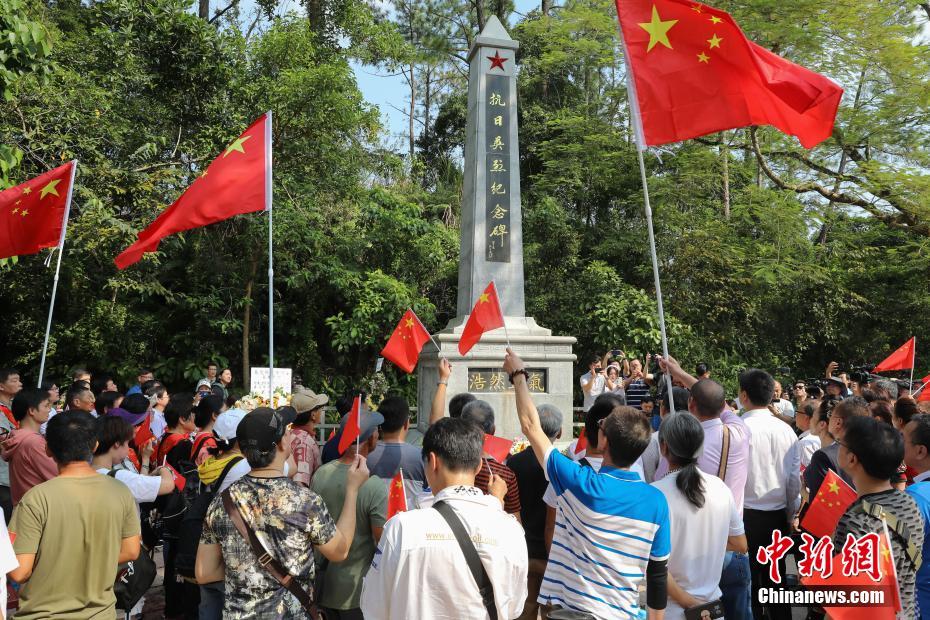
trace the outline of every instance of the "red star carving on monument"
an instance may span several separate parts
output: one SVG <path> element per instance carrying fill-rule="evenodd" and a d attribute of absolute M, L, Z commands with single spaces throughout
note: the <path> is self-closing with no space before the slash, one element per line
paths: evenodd
<path fill-rule="evenodd" d="M 503 64 L 508 58 L 500 56 L 499 51 L 495 50 L 495 56 L 486 58 L 491 61 L 490 71 L 497 67 L 504 71 L 504 66 Z"/>

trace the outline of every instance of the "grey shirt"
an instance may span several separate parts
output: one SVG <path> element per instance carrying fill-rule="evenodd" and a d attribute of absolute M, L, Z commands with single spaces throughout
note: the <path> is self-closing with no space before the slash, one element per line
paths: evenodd
<path fill-rule="evenodd" d="M 404 480 L 419 482 L 422 486 L 425 482 L 425 475 L 421 449 L 406 443 L 399 443 L 379 442 L 375 449 L 367 456 L 367 465 L 371 475 L 389 480 L 395 476 L 401 467 L 403 471 Z"/>

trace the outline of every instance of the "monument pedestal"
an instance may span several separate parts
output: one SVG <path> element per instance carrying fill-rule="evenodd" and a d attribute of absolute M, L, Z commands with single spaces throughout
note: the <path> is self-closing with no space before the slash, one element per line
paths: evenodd
<path fill-rule="evenodd" d="M 464 358 L 459 354 L 458 344 L 467 317 L 461 317 L 452 321 L 446 329 L 436 334 L 435 338 L 441 348 L 441 353 L 452 365 L 445 406 L 448 411 L 448 401 L 456 394 L 468 392 L 489 403 L 495 409 L 496 435 L 512 439 L 522 436 L 516 409 L 512 386 L 502 368 L 508 333 L 513 350 L 523 359 L 530 374 L 530 386 L 534 401 L 537 405 L 545 403 L 555 405 L 563 414 L 563 439 L 570 439 L 572 435 L 573 379 L 573 365 L 576 358 L 571 349 L 577 340 L 573 337 L 553 336 L 550 330 L 538 326 L 532 317 L 505 317 L 506 330 L 500 329 L 485 334 Z M 418 366 L 419 429 L 425 432 L 428 425 L 429 411 L 438 383 L 437 365 L 440 354 L 434 347 L 428 346 L 421 355 Z"/>
<path fill-rule="evenodd" d="M 554 404 L 563 414 L 563 439 L 571 439 L 574 353 L 575 337 L 557 337 L 525 315 L 522 222 L 516 71 L 516 51 L 520 46 L 509 35 L 496 16 L 491 15 L 469 51 L 469 80 L 461 226 L 461 261 L 459 267 L 457 315 L 444 330 L 435 335 L 441 351 L 430 345 L 420 356 L 418 367 L 419 429 L 425 431 L 438 380 L 437 363 L 440 355 L 448 359 L 453 367 L 447 391 L 447 399 L 466 391 L 491 404 L 496 412 L 496 434 L 512 439 L 521 435 L 512 388 L 502 368 L 508 337 L 515 351 L 525 361 L 534 402 Z M 507 327 L 483 334 L 480 341 L 463 357 L 458 352 L 458 342 L 474 303 L 493 280 Z"/>

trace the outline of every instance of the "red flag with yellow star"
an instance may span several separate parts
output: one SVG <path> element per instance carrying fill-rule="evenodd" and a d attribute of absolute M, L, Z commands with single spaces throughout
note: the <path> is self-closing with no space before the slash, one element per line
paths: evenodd
<path fill-rule="evenodd" d="M 747 39 L 729 13 L 689 0 L 616 0 L 627 62 L 632 74 L 631 92 L 635 117 L 639 117 L 638 140 L 642 147 L 680 141 L 728 129 L 754 125 L 770 125 L 798 138 L 805 148 L 811 148 L 830 136 L 843 89 L 830 79 L 784 59 Z"/>
<path fill-rule="evenodd" d="M 0 192 L 0 259 L 36 253 L 45 248 L 58 246 L 61 242 L 62 232 L 69 208 L 76 162 L 72 161 L 19 185 Z"/>
<path fill-rule="evenodd" d="M 402 469 L 401 468 L 391 481 L 388 499 L 386 518 L 388 520 L 398 513 L 407 511 L 408 507 L 403 479 Z"/>
<path fill-rule="evenodd" d="M 833 470 L 829 470 L 822 483 L 816 495 L 812 500 L 800 524 L 803 529 L 818 537 L 825 536 L 832 536 L 840 519 L 847 509 L 856 499 L 856 492 L 839 476 Z"/>
<path fill-rule="evenodd" d="M 235 215 L 269 209 L 271 174 L 271 126 L 270 113 L 266 113 L 258 119 L 203 171 L 190 187 L 149 226 L 138 234 L 138 240 L 121 253 L 114 261 L 118 268 L 122 269 L 139 261 L 144 253 L 156 251 L 162 239 L 173 234 L 225 220 Z"/>
<path fill-rule="evenodd" d="M 381 351 L 381 355 L 409 374 L 416 366 L 419 355 L 423 347 L 430 339 L 430 335 L 412 309 L 408 309 L 401 319 L 387 343 Z"/>
<path fill-rule="evenodd" d="M 487 287 L 476 302 L 463 330 L 458 346 L 461 355 L 465 355 L 480 339 L 483 333 L 499 328 L 504 326 L 504 319 L 495 285 L 493 280 Z"/>

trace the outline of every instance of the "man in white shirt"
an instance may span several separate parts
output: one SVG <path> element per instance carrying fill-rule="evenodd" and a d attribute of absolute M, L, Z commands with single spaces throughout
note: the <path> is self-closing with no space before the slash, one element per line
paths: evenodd
<path fill-rule="evenodd" d="M 579 382 L 584 396 L 583 405 L 583 409 L 586 413 L 593 404 L 597 397 L 605 391 L 606 381 L 605 373 L 602 364 L 601 358 L 595 355 L 591 359 L 589 367 L 589 371 L 580 377 Z"/>
<path fill-rule="evenodd" d="M 790 535 L 789 526 L 800 505 L 800 487 L 799 454 L 794 448 L 797 438 L 791 427 L 774 415 L 768 408 L 774 393 L 774 379 L 764 370 L 749 369 L 739 375 L 740 401 L 746 408 L 743 419 L 750 432 L 750 453 L 744 500 L 744 522 L 749 549 L 753 596 L 752 603 L 754 618 L 763 618 L 763 610 L 757 595 L 759 588 L 775 586 L 769 578 L 769 567 L 756 561 L 757 548 L 771 544 L 773 532 L 777 530 L 786 536 Z M 768 608 L 770 620 L 791 620 L 791 606 L 772 606 Z"/>
<path fill-rule="evenodd" d="M 401 620 L 409 618 L 450 619 L 457 618 L 488 618 L 489 614 L 461 547 L 450 525 L 438 510 L 431 507 L 399 513 L 386 523 L 375 555 L 362 586 L 361 607 L 366 620 Z M 423 439 L 423 450 L 426 478 L 435 497 L 434 505 L 444 503 L 458 518 L 479 557 L 493 590 L 493 599 L 498 618 L 516 618 L 522 611 L 527 593 L 528 554 L 523 531 L 517 520 L 502 510 L 506 485 L 500 477 L 491 475 L 491 495 L 486 495 L 474 486 L 475 475 L 482 464 L 484 434 L 477 426 L 461 419 L 443 418 L 430 426 Z"/>

